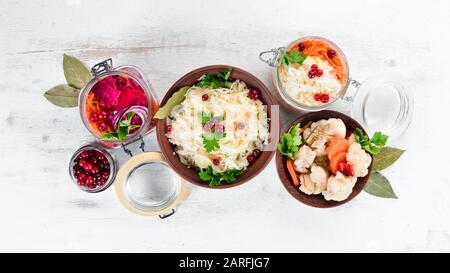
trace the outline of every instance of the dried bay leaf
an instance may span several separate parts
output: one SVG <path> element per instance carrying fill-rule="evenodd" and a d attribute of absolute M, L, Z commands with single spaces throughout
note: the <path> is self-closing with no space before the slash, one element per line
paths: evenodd
<path fill-rule="evenodd" d="M 90 72 L 88 68 L 78 59 L 70 55 L 64 54 L 63 61 L 63 68 L 65 77 L 68 84 L 73 87 L 80 89 L 84 87 L 88 83 L 92 77 Z"/>
<path fill-rule="evenodd" d="M 163 119 L 169 116 L 171 111 L 173 107 L 180 104 L 184 101 L 186 92 L 191 88 L 187 86 L 181 88 L 171 96 L 165 104 L 165 105 L 161 107 L 155 115 L 154 118 L 159 119 Z"/>
<path fill-rule="evenodd" d="M 364 188 L 364 191 L 372 195 L 383 198 L 389 198 L 396 199 L 398 198 L 394 192 L 387 178 L 385 177 L 381 174 L 377 172 L 373 172 L 369 178 L 368 182 Z"/>
<path fill-rule="evenodd" d="M 385 147 L 376 155 L 374 155 L 374 162 L 372 171 L 376 172 L 379 171 L 383 170 L 395 163 L 405 151 L 405 150 L 400 149 L 391 147 Z"/>
<path fill-rule="evenodd" d="M 69 108 L 67 107 L 77 107 L 78 105 L 78 98 L 80 90 L 72 87 L 66 84 L 60 84 L 50 89 L 44 93 L 44 97 L 53 104 L 57 106 Z"/>

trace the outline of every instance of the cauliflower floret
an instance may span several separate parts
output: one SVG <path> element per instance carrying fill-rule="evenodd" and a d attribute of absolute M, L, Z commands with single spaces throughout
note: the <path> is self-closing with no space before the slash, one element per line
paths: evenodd
<path fill-rule="evenodd" d="M 346 135 L 346 129 L 345 125 L 341 119 L 331 118 L 327 120 L 323 119 L 311 124 L 310 128 L 305 129 L 303 133 L 303 138 L 307 144 L 308 144 L 313 148 L 315 148 L 320 151 L 325 149 L 325 145 L 329 139 L 336 136 L 344 138 Z"/>
<path fill-rule="evenodd" d="M 309 146 L 305 145 L 303 145 L 299 150 L 297 154 L 296 159 L 294 162 L 295 168 L 298 172 L 303 173 L 308 172 L 308 169 L 314 161 L 315 157 L 315 154 Z"/>
<path fill-rule="evenodd" d="M 316 157 L 324 156 L 328 154 L 327 153 L 325 149 L 326 147 L 324 144 L 322 147 L 314 149 L 314 151 L 316 155 Z"/>
<path fill-rule="evenodd" d="M 308 195 L 314 194 L 315 190 L 315 185 L 311 180 L 310 175 L 306 174 L 301 174 L 300 176 L 299 174 L 300 184 L 301 182 L 300 189 L 301 191 Z"/>
<path fill-rule="evenodd" d="M 363 177 L 367 175 L 368 173 L 368 168 L 371 163 L 372 158 L 369 154 L 364 151 L 359 143 L 354 142 L 354 143 L 350 145 L 346 158 L 347 162 L 352 165 L 353 169 L 354 172 L 356 177 Z"/>
<path fill-rule="evenodd" d="M 314 164 L 313 164 L 311 168 L 311 172 L 310 176 L 311 180 L 315 185 L 315 189 L 314 194 L 319 194 L 326 190 L 328 178 L 328 171 L 321 167 Z"/>
<path fill-rule="evenodd" d="M 352 132 L 348 138 L 348 140 L 350 145 L 356 142 L 355 136 Z"/>
<path fill-rule="evenodd" d="M 346 134 L 346 127 L 344 123 L 341 119 L 334 118 L 330 118 L 329 120 L 328 118 L 328 134 L 333 135 L 331 136 L 336 136 L 340 137 L 345 138 Z"/>
<path fill-rule="evenodd" d="M 345 177 L 341 172 L 337 172 L 336 176 L 329 177 L 327 185 L 326 191 L 322 192 L 323 195 L 326 200 L 342 201 L 348 198 L 352 191 L 357 179 L 356 177 Z"/>
<path fill-rule="evenodd" d="M 321 133 L 320 127 L 316 129 L 314 129 L 317 125 L 313 127 L 313 125 L 316 123 L 312 123 L 311 128 L 306 128 L 303 133 L 303 138 L 307 144 L 316 149 L 320 151 L 321 150 L 325 150 L 325 145 L 328 140 L 328 138 L 325 134 Z"/>

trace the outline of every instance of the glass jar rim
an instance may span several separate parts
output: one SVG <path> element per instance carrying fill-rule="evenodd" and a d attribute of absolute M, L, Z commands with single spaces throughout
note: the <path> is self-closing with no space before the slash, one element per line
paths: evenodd
<path fill-rule="evenodd" d="M 320 40 L 324 41 L 330 45 L 334 49 L 338 52 L 338 55 L 341 59 L 344 64 L 345 69 L 346 73 L 346 82 L 339 93 L 334 99 L 329 102 L 325 104 L 321 104 L 316 106 L 312 105 L 308 105 L 300 103 L 287 94 L 286 90 L 281 83 L 280 77 L 279 66 L 276 66 L 274 70 L 274 75 L 275 83 L 277 88 L 280 92 L 283 99 L 292 106 L 299 109 L 306 111 L 318 111 L 326 109 L 342 98 L 347 91 L 350 83 L 350 72 L 348 62 L 346 57 L 340 47 L 330 40 L 326 38 L 319 36 L 303 36 L 288 44 L 285 48 L 283 55 L 287 52 L 287 49 L 291 48 L 295 45 L 302 41 L 310 39 Z"/>

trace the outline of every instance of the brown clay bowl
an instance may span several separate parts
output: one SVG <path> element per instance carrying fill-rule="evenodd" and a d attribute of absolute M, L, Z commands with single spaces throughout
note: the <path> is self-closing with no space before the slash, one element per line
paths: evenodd
<path fill-rule="evenodd" d="M 165 135 L 165 131 L 166 119 L 157 121 L 156 128 L 157 139 L 162 152 L 166 160 L 176 173 L 184 179 L 196 185 L 203 187 L 215 189 L 221 189 L 233 187 L 240 185 L 250 180 L 259 174 L 268 164 L 274 155 L 274 151 L 263 151 L 260 156 L 244 173 L 237 177 L 235 181 L 231 183 L 213 187 L 199 179 L 198 173 L 195 169 L 189 168 L 181 162 L 178 156 L 175 152 L 173 146 Z M 196 83 L 201 76 L 208 73 L 214 73 L 221 72 L 231 67 L 233 70 L 231 76 L 234 79 L 238 79 L 244 81 L 248 87 L 259 89 L 261 94 L 260 100 L 266 105 L 275 105 L 274 100 L 268 88 L 257 77 L 242 69 L 227 65 L 211 65 L 193 70 L 182 77 L 170 88 L 160 103 L 162 107 L 172 95 L 182 87 L 187 86 L 191 86 Z M 268 118 L 270 119 L 272 115 L 271 107 L 267 107 Z"/>
<path fill-rule="evenodd" d="M 342 205 L 348 202 L 357 196 L 363 189 L 366 184 L 371 173 L 372 162 L 368 169 L 368 174 L 364 177 L 359 177 L 350 195 L 346 200 L 340 201 L 326 201 L 322 194 L 318 195 L 308 195 L 300 191 L 298 187 L 294 186 L 286 166 L 286 157 L 278 151 L 276 153 L 276 166 L 278 175 L 283 185 L 286 189 L 294 198 L 303 203 L 310 206 L 320 208 L 329 208 Z M 353 131 L 357 128 L 360 128 L 366 134 L 367 134 L 363 127 L 360 124 L 350 117 L 344 114 L 334 111 L 325 110 L 321 111 L 308 113 L 301 116 L 296 119 L 283 130 L 282 134 L 288 131 L 291 126 L 297 123 L 306 124 L 311 121 L 314 122 L 323 119 L 336 118 L 340 118 L 344 123 L 346 125 L 347 131 Z"/>

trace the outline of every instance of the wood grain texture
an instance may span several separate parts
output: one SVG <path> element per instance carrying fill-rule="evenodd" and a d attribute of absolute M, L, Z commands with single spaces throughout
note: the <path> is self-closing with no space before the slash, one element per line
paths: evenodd
<path fill-rule="evenodd" d="M 444 140 L 450 133 L 448 124 L 450 95 L 450 55 L 448 49 L 450 34 L 446 29 L 450 22 L 450 2 L 445 0 L 427 1 L 327 1 L 270 0 L 213 2 L 209 0 L 175 1 L 138 1 L 36 0 L 21 1 L 3 0 L 0 11 L 0 123 L 3 129 L 0 163 L 0 213 L 2 220 L 0 227 L 0 251 L 240 251 L 450 251 L 450 181 L 446 166 L 449 149 Z M 378 71 L 393 69 L 406 73 L 415 87 L 415 116 L 407 132 L 395 142 L 390 144 L 407 150 L 398 163 L 382 173 L 390 179 L 399 200 L 378 199 L 363 193 L 347 205 L 329 210 L 319 210 L 305 206 L 291 197 L 278 181 L 274 161 L 253 181 L 232 189 L 217 191 L 194 187 L 188 200 L 179 207 L 175 215 L 162 221 L 157 218 L 140 217 L 130 213 L 120 205 L 112 188 L 96 195 L 80 192 L 70 181 L 67 166 L 71 154 L 84 143 L 93 140 L 81 123 L 78 109 L 60 109 L 48 103 L 41 93 L 64 81 L 62 54 L 68 53 L 91 65 L 111 56 L 116 64 L 135 64 L 143 69 L 161 98 L 175 80 L 194 68 L 214 64 L 229 64 L 248 70 L 270 87 L 269 68 L 258 60 L 259 51 L 285 45 L 302 35 L 319 35 L 335 41 L 344 51 L 349 61 L 351 77 L 362 81 Z M 147 150 L 159 150 L 154 132 L 145 138 Z M 295 118 L 293 111 L 283 110 L 283 127 Z M 122 164 L 126 158 L 119 150 L 115 152 Z"/>

